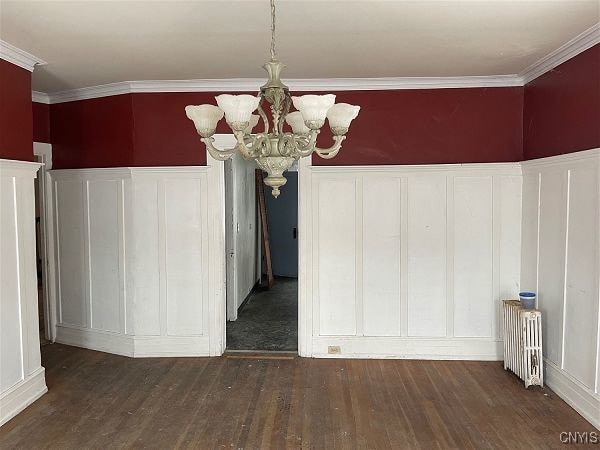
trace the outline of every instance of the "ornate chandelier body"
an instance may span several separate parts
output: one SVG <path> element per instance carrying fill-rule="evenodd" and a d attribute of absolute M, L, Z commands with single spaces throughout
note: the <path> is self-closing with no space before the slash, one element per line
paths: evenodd
<path fill-rule="evenodd" d="M 285 66 L 277 60 L 275 49 L 275 13 L 274 0 L 271 0 L 272 35 L 271 46 L 271 60 L 263 66 L 268 74 L 268 80 L 260 89 L 258 96 L 221 94 L 215 97 L 218 106 L 208 104 L 202 105 L 190 105 L 185 108 L 187 117 L 193 121 L 197 131 L 211 156 L 220 161 L 228 160 L 237 150 L 245 159 L 254 159 L 258 167 L 269 174 L 264 180 L 265 184 L 271 187 L 273 197 L 279 197 L 280 189 L 287 181 L 283 174 L 287 170 L 300 158 L 309 156 L 314 152 L 325 160 L 335 157 L 340 149 L 351 122 L 358 114 L 360 107 L 343 103 L 335 104 L 335 94 L 318 95 L 290 96 L 289 89 L 280 79 L 280 73 Z M 236 145 L 229 149 L 219 149 L 214 146 L 214 134 L 218 123 L 224 116 L 237 141 Z M 324 149 L 316 147 L 317 137 L 327 117 L 334 141 L 331 147 Z M 260 118 L 265 128 L 261 133 L 252 133 L 253 128 L 258 124 Z M 291 127 L 291 132 L 284 131 L 284 122 Z M 270 120 L 264 109 L 269 104 Z M 289 112 L 292 104 L 298 111 Z M 257 109 L 258 115 L 252 114 Z"/>

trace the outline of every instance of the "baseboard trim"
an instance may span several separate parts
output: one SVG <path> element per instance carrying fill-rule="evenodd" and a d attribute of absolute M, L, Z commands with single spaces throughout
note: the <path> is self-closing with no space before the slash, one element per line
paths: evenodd
<path fill-rule="evenodd" d="M 551 389 L 575 410 L 596 428 L 600 430 L 600 397 L 596 395 L 591 391 L 569 375 L 555 364 L 544 357 L 545 363 L 545 383 Z"/>
<path fill-rule="evenodd" d="M 332 337 L 320 336 L 313 339 L 313 358 L 350 358 L 373 359 L 413 359 L 436 360 L 490 360 L 495 361 L 502 360 L 503 345 L 501 340 L 486 338 L 418 338 L 396 337 Z M 328 346 L 340 346 L 340 354 L 328 354 Z"/>
<path fill-rule="evenodd" d="M 113 333 L 96 330 L 75 328 L 63 325 L 56 325 L 56 342 L 63 344 L 99 351 L 132 357 L 134 356 L 134 347 L 132 337 Z"/>
<path fill-rule="evenodd" d="M 210 356 L 210 345 L 208 336 L 170 336 L 140 337 L 135 336 L 134 339 L 134 357 L 205 357 Z"/>
<path fill-rule="evenodd" d="M 34 402 L 48 391 L 45 381 L 45 369 L 40 367 L 26 378 L 0 395 L 0 427 Z"/>
<path fill-rule="evenodd" d="M 129 336 L 96 330 L 82 329 L 58 324 L 56 342 L 68 345 L 120 355 L 130 357 L 198 357 L 209 356 L 209 338 L 205 336 Z"/>

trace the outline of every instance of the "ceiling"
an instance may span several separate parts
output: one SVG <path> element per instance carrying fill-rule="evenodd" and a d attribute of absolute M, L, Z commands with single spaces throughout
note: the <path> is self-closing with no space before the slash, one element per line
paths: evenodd
<path fill-rule="evenodd" d="M 408 77 L 432 77 L 516 74 L 600 21 L 600 0 L 472 1 L 336 1 L 277 0 L 278 51 L 280 59 L 288 65 L 283 78 Z M 47 65 L 36 68 L 33 75 L 33 90 L 52 92 L 122 81 L 143 80 L 210 79 L 263 77 L 262 64 L 268 59 L 270 39 L 269 1 L 8 1 L 0 0 L 0 38 L 46 61 Z"/>

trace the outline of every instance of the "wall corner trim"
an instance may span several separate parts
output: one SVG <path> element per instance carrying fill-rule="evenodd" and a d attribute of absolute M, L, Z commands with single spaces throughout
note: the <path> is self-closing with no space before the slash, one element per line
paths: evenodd
<path fill-rule="evenodd" d="M 0 58 L 18 66 L 31 72 L 33 71 L 36 65 L 43 65 L 47 64 L 45 61 L 13 45 L 3 40 L 0 40 Z"/>
<path fill-rule="evenodd" d="M 32 101 L 36 103 L 49 104 L 50 104 L 50 96 L 47 94 L 42 92 L 36 91 L 32 91 Z"/>
<path fill-rule="evenodd" d="M 519 74 L 525 84 L 531 81 L 581 53 L 599 43 L 600 43 L 600 23 L 597 23 L 592 26 L 563 45 L 531 65 L 524 70 Z"/>

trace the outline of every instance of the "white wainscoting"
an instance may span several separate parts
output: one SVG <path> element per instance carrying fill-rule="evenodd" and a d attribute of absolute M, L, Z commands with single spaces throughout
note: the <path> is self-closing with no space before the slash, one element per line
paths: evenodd
<path fill-rule="evenodd" d="M 521 220 L 521 172 L 519 163 L 511 164 L 481 164 L 409 166 L 312 167 L 301 176 L 300 223 L 301 230 L 300 305 L 300 354 L 304 356 L 325 357 L 459 359 L 502 359 L 501 300 L 516 297 L 519 291 Z M 339 354 L 330 354 L 329 346 L 339 346 Z"/>
<path fill-rule="evenodd" d="M 599 327 L 600 301 L 600 217 L 600 148 L 564 155 L 523 162 L 523 209 L 522 288 L 538 291 L 538 306 L 544 313 L 544 349 L 546 364 L 546 383 L 595 426 L 600 429 L 600 331 Z"/>
<path fill-rule="evenodd" d="M 223 165 L 212 160 L 212 165 L 200 167 L 175 167 L 62 170 L 51 171 L 55 225 L 57 288 L 57 342 L 130 356 L 201 356 L 221 354 L 223 350 L 225 311 L 220 309 L 224 293 L 223 213 L 220 200 L 223 196 Z M 216 198 L 216 206 L 210 203 Z"/>
<path fill-rule="evenodd" d="M 44 369 L 41 365 L 40 352 L 36 258 L 34 177 L 40 165 L 36 163 L 0 159 L 0 412 L 0 426 L 47 392 Z"/>
<path fill-rule="evenodd" d="M 519 290 L 520 261 L 521 175 L 519 164 L 482 164 L 418 166 L 314 167 L 305 159 L 299 165 L 299 234 L 300 256 L 299 281 L 299 354 L 310 357 L 363 357 L 483 359 L 501 359 L 500 299 L 515 297 Z M 211 160 L 209 167 L 69 170 L 51 172 L 54 194 L 58 284 L 57 341 L 132 356 L 222 354 L 225 339 L 223 166 Z M 340 354 L 330 355 L 328 346 L 339 346 Z"/>

